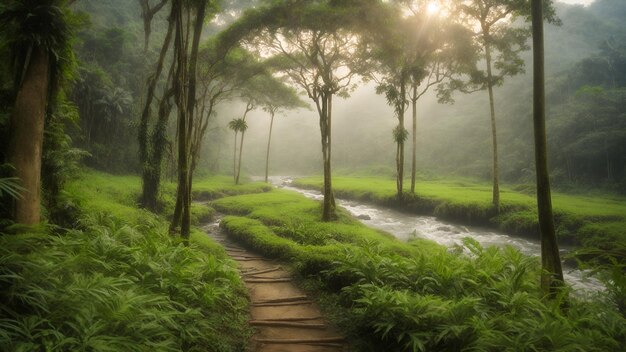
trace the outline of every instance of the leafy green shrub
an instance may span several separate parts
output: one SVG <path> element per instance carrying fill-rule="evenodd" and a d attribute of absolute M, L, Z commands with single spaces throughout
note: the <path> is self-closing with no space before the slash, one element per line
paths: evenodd
<path fill-rule="evenodd" d="M 186 247 L 172 239 L 154 219 L 146 218 L 142 225 L 133 227 L 109 215 L 95 214 L 81 218 L 80 230 L 72 230 L 63 235 L 40 232 L 0 236 L 0 300 L 2 304 L 0 327 L 0 344 L 7 350 L 82 350 L 105 351 L 186 350 L 239 351 L 245 338 L 246 300 L 238 273 L 231 262 L 221 259 L 197 245 Z"/>

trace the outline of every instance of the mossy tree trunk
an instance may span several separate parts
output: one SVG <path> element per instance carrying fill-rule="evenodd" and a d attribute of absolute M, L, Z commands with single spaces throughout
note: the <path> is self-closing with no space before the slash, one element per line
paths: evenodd
<path fill-rule="evenodd" d="M 26 190 L 22 193 L 22 197 L 15 200 L 14 219 L 17 223 L 31 225 L 39 223 L 41 214 L 41 166 L 43 138 L 50 77 L 49 54 L 45 49 L 38 46 L 33 46 L 30 56 L 30 60 L 26 63 L 25 73 L 22 82 L 19 87 L 10 119 L 11 129 L 11 139 L 9 144 L 8 161 L 15 169 L 15 177 L 19 178 L 21 186 Z"/>
<path fill-rule="evenodd" d="M 139 148 L 139 157 L 142 164 L 142 195 L 140 201 L 142 206 L 154 212 L 158 210 L 158 204 L 157 199 L 159 191 L 161 168 L 164 150 L 167 142 L 163 135 L 172 106 L 168 107 L 170 97 L 173 93 L 165 93 L 159 108 L 159 117 L 153 133 L 152 139 L 149 143 L 149 122 L 151 114 L 151 106 L 154 99 L 158 81 L 163 69 L 164 64 L 170 45 L 174 27 L 173 11 L 170 15 L 168 29 L 159 56 L 155 73 L 150 78 L 148 82 L 147 94 L 140 121 L 138 134 Z"/>

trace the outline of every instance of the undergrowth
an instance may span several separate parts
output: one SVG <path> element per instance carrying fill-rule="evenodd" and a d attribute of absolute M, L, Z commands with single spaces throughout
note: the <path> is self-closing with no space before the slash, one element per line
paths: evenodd
<path fill-rule="evenodd" d="M 0 236 L 0 349 L 6 351 L 243 351 L 249 334 L 246 293 L 234 262 L 228 259 L 223 249 L 198 230 L 193 231 L 191 244 L 186 246 L 167 233 L 167 223 L 159 216 L 137 209 L 134 205 L 139 184 L 137 177 L 124 177 L 88 172 L 88 176 L 72 182 L 67 189 L 65 204 L 74 214 L 73 228 L 65 229 L 50 225 L 37 228 L 9 228 Z M 198 217 L 209 216 L 211 212 L 197 207 Z"/>
<path fill-rule="evenodd" d="M 320 203 L 286 191 L 273 191 L 269 193 L 225 198 L 212 203 L 218 210 L 233 215 L 223 218 L 222 225 L 234 239 L 265 255 L 289 262 L 306 281 L 308 286 L 316 289 L 327 311 L 334 311 L 334 321 L 349 335 L 358 351 L 617 351 L 623 347 L 626 336 L 626 318 L 618 311 L 619 302 L 609 295 L 600 293 L 583 301 L 569 297 L 569 310 L 560 310 L 564 297 L 552 302 L 543 300 L 538 286 L 540 269 L 537 258 L 525 256 L 513 248 L 484 248 L 468 238 L 462 247 L 450 250 L 426 240 L 416 240 L 405 244 L 364 226 L 340 211 L 338 222 L 324 223 L 319 221 Z"/>

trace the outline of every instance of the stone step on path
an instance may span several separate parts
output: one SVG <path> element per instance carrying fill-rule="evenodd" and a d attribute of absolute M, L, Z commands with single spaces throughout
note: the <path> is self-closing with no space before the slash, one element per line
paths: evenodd
<path fill-rule="evenodd" d="M 347 352 L 348 348 L 343 338 L 323 317 L 317 304 L 293 283 L 290 273 L 282 268 L 278 262 L 263 257 L 240 246 L 228 238 L 217 222 L 202 227 L 206 233 L 223 246 L 231 258 L 238 262 L 242 278 L 247 288 L 251 303 L 250 310 L 250 325 L 254 327 L 256 332 L 249 344 L 248 352 Z"/>

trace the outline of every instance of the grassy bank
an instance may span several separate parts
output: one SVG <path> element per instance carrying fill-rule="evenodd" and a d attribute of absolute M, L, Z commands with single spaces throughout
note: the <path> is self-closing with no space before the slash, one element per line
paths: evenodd
<path fill-rule="evenodd" d="M 406 193 L 406 199 L 400 202 L 396 199 L 395 179 L 371 177 L 333 177 L 333 186 L 337 197 L 358 200 L 392 207 L 420 214 L 432 214 L 442 218 L 463 223 L 492 226 L 511 233 L 538 238 L 536 200 L 534 196 L 507 188 L 501 189 L 501 210 L 499 214 L 494 213 L 491 203 L 492 191 L 490 185 L 473 183 L 467 181 L 441 180 L 420 180 L 416 186 L 416 195 Z M 610 251 L 614 250 L 621 245 L 622 251 L 626 245 L 626 198 L 606 195 L 588 196 L 553 193 L 553 200 L 557 235 L 562 242 Z M 294 181 L 294 186 L 312 189 L 322 189 L 322 179 L 318 177 L 306 177 Z"/>
<path fill-rule="evenodd" d="M 536 258 L 526 257 L 514 249 L 482 248 L 473 241 L 467 239 L 466 248 L 470 255 L 461 255 L 461 249 L 451 251 L 432 242 L 421 240 L 402 243 L 383 233 L 364 226 L 345 213 L 340 213 L 338 221 L 331 223 L 320 222 L 320 204 L 293 192 L 276 190 L 267 193 L 224 198 L 211 203 L 215 208 L 230 215 L 223 218 L 222 225 L 234 239 L 262 254 L 289 262 L 294 268 L 318 294 L 323 305 L 337 323 L 352 340 L 356 349 L 362 351 L 505 351 L 510 350 L 565 351 L 577 350 L 592 351 L 618 350 L 626 337 L 626 320 L 618 311 L 614 300 L 598 296 L 588 302 L 572 301 L 568 313 L 561 313 L 557 303 L 546 303 L 540 299 L 538 284 L 539 265 Z"/>
<path fill-rule="evenodd" d="M 70 182 L 66 188 L 64 205 L 75 224 L 70 230 L 48 226 L 35 229 L 13 228 L 0 236 L 0 344 L 5 351 L 60 350 L 113 351 L 243 351 L 249 335 L 246 294 L 234 262 L 229 259 L 223 249 L 198 230 L 193 231 L 191 246 L 187 247 L 168 234 L 165 218 L 137 209 L 136 203 L 140 190 L 140 178 L 131 176 L 115 176 L 87 170 L 78 180 Z M 200 181 L 198 190 L 221 194 L 235 191 L 222 178 Z M 195 206 L 194 211 L 196 221 L 211 214 L 207 207 Z M 250 185 L 236 189 L 241 193 L 262 190 L 263 185 Z M 164 196 L 165 201 L 173 198 L 172 186 L 166 186 Z"/>

